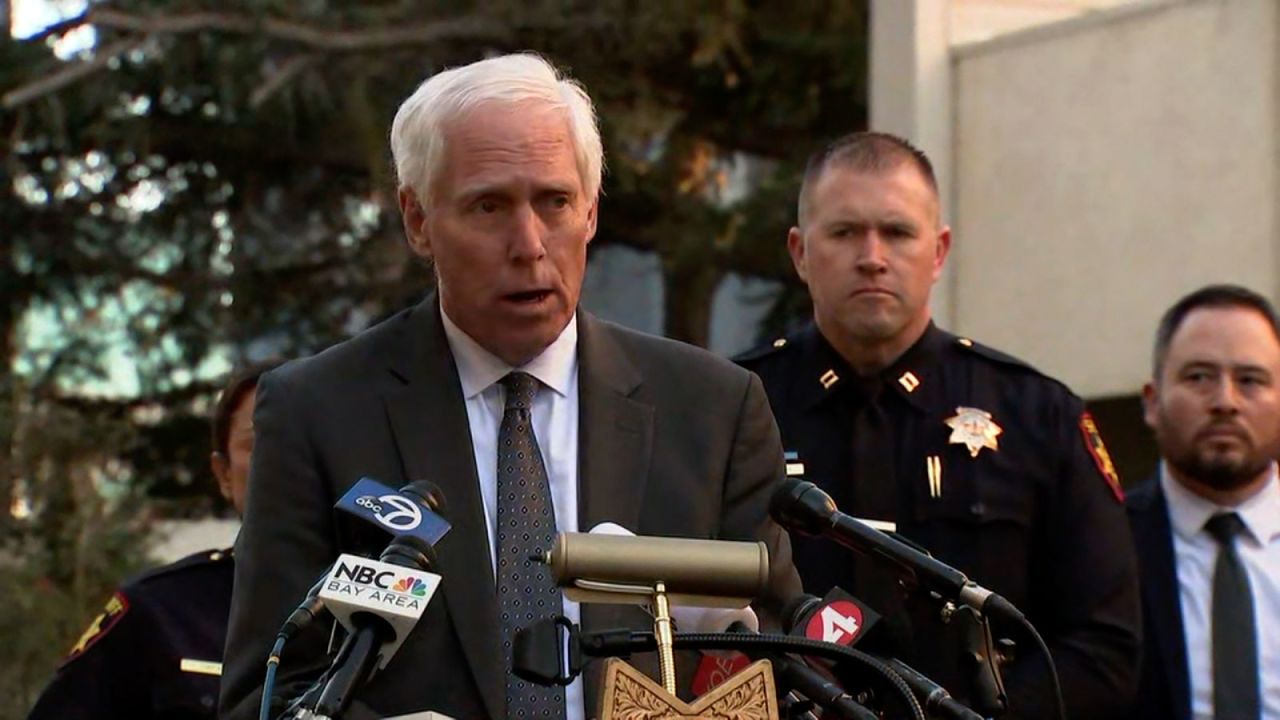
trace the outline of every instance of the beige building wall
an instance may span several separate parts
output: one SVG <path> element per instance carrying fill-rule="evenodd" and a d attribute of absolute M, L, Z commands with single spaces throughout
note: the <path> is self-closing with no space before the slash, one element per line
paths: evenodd
<path fill-rule="evenodd" d="M 1150 340 L 1160 313 L 1179 295 L 1207 282 L 1226 281 L 1244 284 L 1275 298 L 1280 285 L 1277 275 L 1277 32 L 1280 4 L 1277 0 L 1169 0 L 1107 11 L 953 50 L 952 223 L 955 231 L 947 315 L 954 329 L 1022 357 L 1091 398 L 1133 393 L 1147 377 Z"/>

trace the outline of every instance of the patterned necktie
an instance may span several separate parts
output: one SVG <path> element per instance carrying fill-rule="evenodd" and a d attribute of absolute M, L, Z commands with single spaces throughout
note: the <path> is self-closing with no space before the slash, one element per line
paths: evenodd
<path fill-rule="evenodd" d="M 1235 512 L 1215 515 L 1206 522 L 1205 529 L 1216 538 L 1220 546 L 1213 577 L 1212 590 L 1211 634 L 1212 642 L 1214 713 L 1216 720 L 1258 720 L 1260 716 L 1260 700 L 1255 613 L 1249 578 L 1237 552 L 1236 539 L 1245 526 L 1239 516 Z"/>
<path fill-rule="evenodd" d="M 506 668 L 507 717 L 521 719 L 544 718 L 558 720 L 565 718 L 564 688 L 538 686 L 519 679 L 511 672 L 512 640 L 516 631 L 546 617 L 559 614 L 562 608 L 561 595 L 553 580 L 549 566 L 531 561 L 529 556 L 552 547 L 556 529 L 548 478 L 532 425 L 531 407 L 540 382 L 526 373 L 514 372 L 501 379 L 506 391 L 505 409 L 498 436 L 497 467 L 498 510 L 497 537 L 497 575 Z"/>

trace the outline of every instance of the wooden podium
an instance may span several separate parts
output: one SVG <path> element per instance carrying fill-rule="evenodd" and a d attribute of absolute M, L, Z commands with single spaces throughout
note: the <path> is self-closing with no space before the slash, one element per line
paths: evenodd
<path fill-rule="evenodd" d="M 770 664 L 767 660 L 757 661 L 693 702 L 686 703 L 628 664 L 615 658 L 607 661 L 602 692 L 602 706 L 598 720 L 778 720 L 778 710 L 775 686 Z"/>
<path fill-rule="evenodd" d="M 676 696 L 674 659 L 670 614 L 664 584 L 658 581 L 652 589 L 655 634 L 663 683 L 659 685 L 643 673 L 623 661 L 613 658 L 607 661 L 602 685 L 600 720 L 778 720 L 778 708 L 775 684 L 770 663 L 766 660 L 757 661 L 691 703 L 684 702 Z"/>

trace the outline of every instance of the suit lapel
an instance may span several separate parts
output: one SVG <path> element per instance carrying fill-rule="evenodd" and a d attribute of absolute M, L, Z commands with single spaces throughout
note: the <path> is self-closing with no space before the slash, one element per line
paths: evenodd
<path fill-rule="evenodd" d="M 1157 478 L 1152 478 L 1145 487 L 1149 491 L 1134 499 L 1132 517 L 1133 530 L 1141 564 L 1140 580 L 1142 587 L 1144 622 L 1150 646 L 1158 657 L 1150 660 L 1160 664 L 1172 695 L 1173 706 L 1179 720 L 1190 718 L 1190 693 L 1185 640 L 1181 611 L 1172 533 L 1166 501 Z"/>
<path fill-rule="evenodd" d="M 642 382 L 642 377 L 621 350 L 607 325 L 585 313 L 579 313 L 579 501 L 579 528 L 585 532 L 601 522 L 613 522 L 636 532 L 649 467 L 653 428 L 653 407 L 630 397 Z"/>
<path fill-rule="evenodd" d="M 579 311 L 579 529 L 585 532 L 601 522 L 613 522 L 634 532 L 641 532 L 638 523 L 648 475 L 653 438 L 653 406 L 630 397 L 642 383 L 643 377 L 626 356 L 608 325 Z M 584 676 L 584 693 L 588 717 L 597 705 L 602 662 L 589 665 Z M 581 607 L 581 626 L 589 630 L 601 629 L 611 614 L 609 606 L 587 605 Z"/>
<path fill-rule="evenodd" d="M 458 375 L 433 296 L 419 305 L 412 314 L 400 346 L 404 350 L 390 360 L 390 371 L 405 384 L 384 394 L 383 398 L 407 480 L 430 479 L 443 489 L 446 503 L 443 514 L 453 527 L 437 546 L 443 593 L 465 655 L 491 718 L 505 718 L 505 688 L 503 660 L 496 620 L 499 616 L 494 581 L 490 568 L 488 531 L 478 484 L 467 416 Z"/>

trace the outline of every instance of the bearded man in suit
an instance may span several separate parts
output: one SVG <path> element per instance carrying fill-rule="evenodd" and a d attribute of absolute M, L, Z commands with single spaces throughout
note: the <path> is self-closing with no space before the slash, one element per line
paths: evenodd
<path fill-rule="evenodd" d="M 1161 459 L 1155 473 L 1131 492 L 1127 500 L 1130 523 L 1139 560 L 1145 635 L 1140 691 L 1131 715 L 1134 720 L 1280 720 L 1280 524 L 1280 480 L 1275 459 L 1280 455 L 1280 321 L 1269 299 L 1237 285 L 1209 285 L 1186 295 L 1167 310 L 1156 331 L 1152 379 L 1143 387 L 1144 419 L 1153 431 Z"/>
<path fill-rule="evenodd" d="M 427 478 L 443 488 L 452 529 L 437 545 L 442 588 L 388 667 L 366 686 L 347 717 L 378 717 L 429 709 L 460 718 L 580 718 L 594 714 L 599 670 L 564 690 L 532 687 L 510 673 L 510 637 L 529 620 L 562 612 L 589 628 L 652 625 L 641 609 L 622 606 L 584 606 L 561 600 L 545 567 L 528 562 L 531 547 L 546 547 L 555 531 L 583 531 L 608 520 L 640 534 L 764 541 L 769 543 L 773 576 L 768 597 L 757 607 L 777 612 L 782 599 L 800 592 L 785 534 L 767 518 L 768 498 L 783 473 L 781 441 L 758 378 L 700 349 L 622 329 L 578 308 L 588 244 L 596 231 L 603 157 L 594 111 L 585 91 L 534 54 L 490 58 L 432 76 L 399 108 L 391 133 L 403 223 L 410 249 L 435 267 L 437 290 L 420 304 L 316 356 L 289 364 L 261 380 L 255 423 L 258 435 L 247 516 L 241 536 L 221 706 L 225 717 L 247 719 L 255 715 L 267 650 L 283 619 L 342 548 L 330 507 L 362 475 L 396 485 Z M 305 686 L 327 663 L 323 627 L 292 640 L 280 666 L 282 687 Z M 508 449 L 526 447 L 536 466 L 513 474 Z"/>

